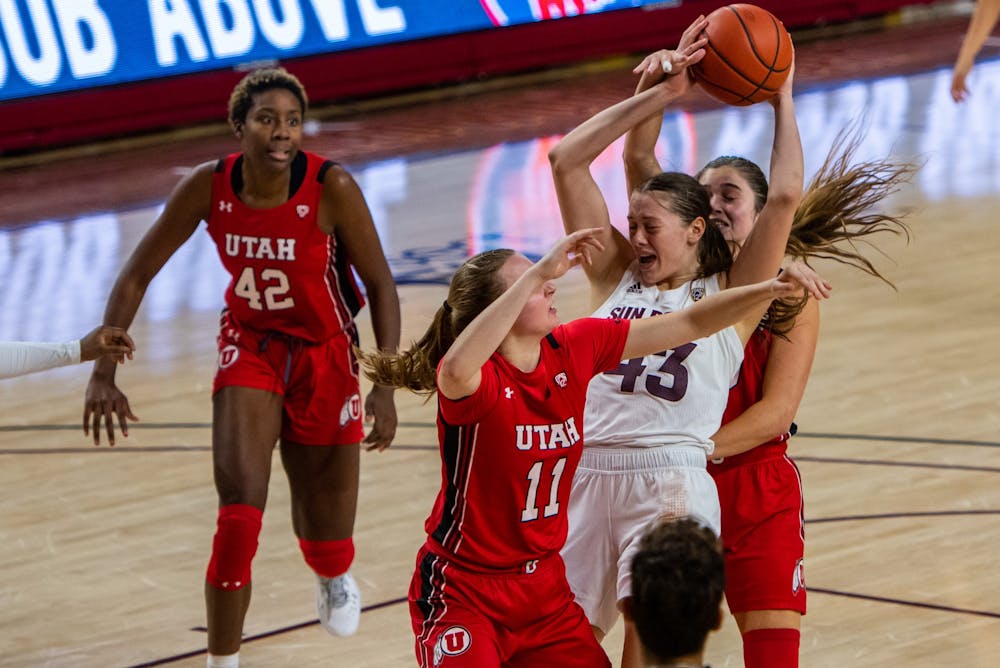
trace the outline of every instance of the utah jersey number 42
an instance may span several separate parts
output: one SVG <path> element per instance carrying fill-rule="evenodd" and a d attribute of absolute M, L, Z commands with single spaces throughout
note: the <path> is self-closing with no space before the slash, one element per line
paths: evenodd
<path fill-rule="evenodd" d="M 254 268 L 248 266 L 243 269 L 234 287 L 234 292 L 237 296 L 247 300 L 251 309 L 272 311 L 286 309 L 294 307 L 294 299 L 287 294 L 290 288 L 288 277 L 282 270 L 271 268 L 264 269 L 260 272 L 259 281 L 255 274 Z"/>

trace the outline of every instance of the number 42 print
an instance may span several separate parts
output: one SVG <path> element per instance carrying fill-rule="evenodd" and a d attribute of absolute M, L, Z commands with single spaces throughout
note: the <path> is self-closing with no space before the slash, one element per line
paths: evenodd
<path fill-rule="evenodd" d="M 294 307 L 294 299 L 287 295 L 290 288 L 288 277 L 282 270 L 270 268 L 261 270 L 258 282 L 253 268 L 248 266 L 244 268 L 234 286 L 234 293 L 238 296 L 247 300 L 251 309 L 256 310 L 281 310 Z M 264 287 L 262 291 L 258 288 L 258 284 Z"/>

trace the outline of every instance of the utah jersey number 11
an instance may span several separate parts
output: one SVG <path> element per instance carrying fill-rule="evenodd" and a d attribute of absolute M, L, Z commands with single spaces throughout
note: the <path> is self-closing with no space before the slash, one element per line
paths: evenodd
<path fill-rule="evenodd" d="M 544 461 L 536 461 L 530 469 L 527 475 L 529 483 L 525 506 L 522 510 L 521 521 L 526 522 L 536 520 L 540 514 L 537 505 L 537 496 L 539 484 L 542 478 Z M 542 516 L 547 518 L 558 514 L 560 509 L 558 498 L 559 485 L 566 463 L 566 458 L 562 457 L 556 461 L 551 474 L 551 484 L 548 501 L 542 511 Z"/>

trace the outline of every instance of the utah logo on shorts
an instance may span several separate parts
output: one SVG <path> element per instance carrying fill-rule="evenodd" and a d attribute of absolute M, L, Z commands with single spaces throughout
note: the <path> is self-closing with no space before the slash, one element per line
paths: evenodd
<path fill-rule="evenodd" d="M 457 656 L 466 652 L 471 646 L 472 642 L 471 635 L 467 629 L 461 626 L 451 626 L 439 635 L 434 647 L 434 665 L 439 666 L 445 656 Z"/>
<path fill-rule="evenodd" d="M 805 587 L 803 559 L 798 559 L 793 570 L 792 589 L 793 595 L 801 589 Z"/>
<path fill-rule="evenodd" d="M 340 426 L 343 427 L 349 422 L 358 420 L 361 416 L 361 402 L 360 395 L 356 393 L 346 399 L 340 414 Z"/>
<path fill-rule="evenodd" d="M 218 365 L 219 369 L 226 369 L 236 362 L 239 356 L 239 349 L 234 345 L 230 344 L 221 349 L 218 356 Z"/>

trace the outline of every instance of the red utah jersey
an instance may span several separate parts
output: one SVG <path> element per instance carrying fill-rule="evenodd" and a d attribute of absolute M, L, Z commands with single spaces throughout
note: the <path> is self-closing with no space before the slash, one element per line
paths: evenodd
<path fill-rule="evenodd" d="M 568 495 L 583 450 L 583 411 L 589 379 L 619 365 L 630 321 L 586 318 L 560 326 L 542 340 L 540 362 L 534 371 L 526 374 L 510 364 L 497 352 L 483 365 L 481 384 L 473 395 L 454 401 L 439 395 L 438 431 L 442 463 L 442 486 L 426 525 L 428 550 L 471 569 L 517 569 L 526 563 L 558 554 L 566 539 Z"/>
<path fill-rule="evenodd" d="M 253 209 L 240 201 L 242 154 L 232 154 L 219 162 L 212 180 L 212 210 L 208 220 L 208 232 L 216 243 L 222 263 L 232 277 L 225 296 L 226 305 L 236 321 L 245 326 L 262 331 L 277 331 L 314 342 L 323 341 L 339 333 L 351 331 L 354 316 L 364 303 L 348 260 L 335 235 L 325 235 L 318 226 L 318 214 L 326 171 L 333 163 L 313 154 L 300 151 L 293 161 L 289 199 L 284 204 L 268 209 Z"/>
<path fill-rule="evenodd" d="M 723 426 L 736 418 L 761 399 L 763 391 L 763 382 L 774 333 L 766 326 L 762 325 L 757 327 L 746 344 L 743 361 L 737 383 L 731 388 L 725 412 L 722 421 Z M 746 452 L 726 458 L 720 463 L 710 465 L 710 471 L 719 466 L 724 468 L 751 461 L 755 461 L 761 457 L 784 453 L 787 448 L 786 443 L 791 434 L 786 431 L 772 439 Z"/>

